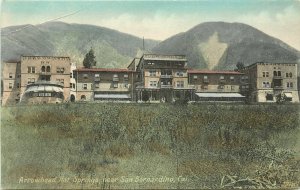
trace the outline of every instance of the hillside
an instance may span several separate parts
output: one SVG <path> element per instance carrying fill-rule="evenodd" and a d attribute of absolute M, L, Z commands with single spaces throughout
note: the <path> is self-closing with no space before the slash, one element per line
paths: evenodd
<path fill-rule="evenodd" d="M 143 44 L 143 40 L 140 38 L 114 30 L 98 26 L 78 24 L 69 24 L 61 22 L 51 22 L 39 25 L 31 25 L 15 33 L 10 32 L 25 26 L 15 26 L 2 29 L 2 48 L 1 52 L 3 61 L 18 60 L 22 54 L 25 55 L 45 55 L 68 56 L 80 66 L 85 55 L 91 47 L 94 49 L 97 61 L 97 67 L 126 67 L 133 57 L 135 57 L 142 48 Z M 145 49 L 148 50 L 152 49 L 159 42 L 154 40 L 145 40 Z"/>
<path fill-rule="evenodd" d="M 175 35 L 158 44 L 152 51 L 156 53 L 173 54 L 186 54 L 189 61 L 188 66 L 194 68 L 223 69 L 234 69 L 237 62 L 241 61 L 246 65 L 261 61 L 280 62 L 296 62 L 300 56 L 299 51 L 291 47 L 283 42 L 260 31 L 248 25 L 239 23 L 211 22 L 206 22 L 198 25 L 186 32 Z"/>

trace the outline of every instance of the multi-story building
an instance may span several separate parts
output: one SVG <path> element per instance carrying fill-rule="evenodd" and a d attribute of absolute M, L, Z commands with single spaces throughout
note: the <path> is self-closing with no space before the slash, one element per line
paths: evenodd
<path fill-rule="evenodd" d="M 75 96 L 75 79 L 72 79 L 72 74 L 71 69 L 76 67 L 72 65 L 69 57 L 38 56 L 21 56 L 21 61 L 12 63 L 2 63 L 2 80 L 3 86 L 2 93 L 2 105 L 6 105 L 15 104 L 22 100 L 26 100 L 26 101 L 30 99 L 30 103 L 35 103 L 36 99 L 38 104 L 40 102 L 47 103 L 53 102 L 48 100 L 55 100 L 53 98 L 49 98 L 51 95 L 56 96 L 57 93 L 53 92 L 54 93 L 49 92 L 53 85 L 58 84 L 63 90 L 63 101 L 69 101 L 72 95 Z M 38 82 L 38 85 L 32 85 L 39 87 L 39 93 L 26 93 L 26 98 L 22 98 L 22 96 L 28 88 L 29 91 L 36 87 L 27 88 L 29 84 L 34 84 Z M 52 101 L 55 102 L 61 102 L 61 100 L 57 101 Z M 42 87 L 44 90 L 40 91 Z M 59 89 L 55 87 L 54 89 Z"/>
<path fill-rule="evenodd" d="M 62 85 L 64 92 L 63 94 L 66 101 L 70 99 L 70 80 L 71 66 L 71 62 L 69 57 L 64 57 L 42 56 L 21 56 L 21 94 L 24 92 L 28 84 L 36 83 L 34 82 L 39 81 L 49 81 L 58 83 Z"/>
<path fill-rule="evenodd" d="M 1 82 L 2 100 L 2 105 L 13 105 L 20 101 L 20 85 L 21 77 L 20 72 L 21 74 L 20 67 L 20 62 L 5 62 L 3 63 L 2 64 L 2 78 Z"/>
<path fill-rule="evenodd" d="M 248 84 L 243 85 L 242 84 L 242 89 L 247 92 L 244 92 L 248 97 L 250 101 L 255 102 L 276 102 L 276 98 L 280 95 L 284 96 L 287 101 L 294 102 L 299 102 L 299 99 L 297 85 L 297 63 L 272 63 L 258 62 L 260 63 L 255 63 L 251 65 L 244 68 L 242 72 L 247 76 Z M 243 87 L 243 86 L 247 85 L 244 89 Z"/>
<path fill-rule="evenodd" d="M 109 101 L 113 100 L 116 101 L 131 101 L 134 99 L 133 94 L 133 80 L 135 80 L 135 71 L 127 69 L 116 69 L 94 68 L 82 68 L 74 70 L 75 77 L 76 81 L 76 101 L 83 101 L 102 100 Z"/>
<path fill-rule="evenodd" d="M 188 75 L 186 66 L 187 60 L 184 55 L 166 55 L 148 54 L 144 54 L 139 61 L 138 65 L 136 66 L 137 76 L 137 82 L 135 85 L 136 95 L 138 101 L 148 101 L 152 102 L 154 101 L 171 102 L 177 99 L 192 99 L 193 92 L 193 88 L 189 88 L 188 81 Z"/>
<path fill-rule="evenodd" d="M 196 93 L 196 100 L 207 101 L 241 101 L 245 98 L 240 93 L 240 87 L 241 81 L 244 75 L 244 74 L 239 72 L 233 71 L 222 71 L 200 70 L 188 70 L 189 78 L 189 83 L 190 87 L 194 88 Z"/>
<path fill-rule="evenodd" d="M 91 101 L 98 100 L 162 102 L 173 102 L 177 100 L 216 101 L 239 101 L 247 99 L 252 102 L 276 102 L 279 97 L 291 102 L 299 102 L 297 75 L 297 64 L 293 63 L 256 63 L 246 67 L 240 71 L 215 71 L 186 69 L 187 58 L 182 55 L 169 55 L 145 54 L 140 58 L 135 58 L 126 69 L 82 68 L 78 69 L 72 64 L 69 57 L 35 56 L 21 56 L 21 62 L 2 63 L 2 105 L 12 105 L 20 101 L 27 103 L 58 103 L 68 101 Z"/>

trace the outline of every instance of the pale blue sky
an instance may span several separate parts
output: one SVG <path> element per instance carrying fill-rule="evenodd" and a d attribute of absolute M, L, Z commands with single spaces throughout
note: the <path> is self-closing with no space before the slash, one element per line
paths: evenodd
<path fill-rule="evenodd" d="M 78 23 L 98 25 L 114 29 L 141 37 L 163 40 L 173 35 L 187 30 L 200 23 L 210 21 L 241 22 L 255 27 L 263 31 L 268 34 L 281 39 L 299 50 L 300 50 L 300 0 L 233 0 L 227 1 L 221 0 L 177 1 L 82 1 L 27 1 L 7 0 L 2 2 L 1 15 L 1 27 L 25 24 L 37 24 L 69 14 L 81 10 L 81 11 L 75 14 L 61 19 L 60 21 L 71 23 Z"/>

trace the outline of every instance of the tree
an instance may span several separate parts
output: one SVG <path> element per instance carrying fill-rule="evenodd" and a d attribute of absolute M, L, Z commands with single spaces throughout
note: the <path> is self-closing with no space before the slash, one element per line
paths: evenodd
<path fill-rule="evenodd" d="M 83 66 L 86 68 L 91 68 L 92 66 L 96 66 L 96 63 L 93 49 L 91 48 L 89 52 L 85 55 L 85 57 L 83 61 Z"/>
<path fill-rule="evenodd" d="M 245 67 L 243 63 L 242 62 L 238 62 L 236 65 L 238 71 L 240 71 L 244 69 Z"/>

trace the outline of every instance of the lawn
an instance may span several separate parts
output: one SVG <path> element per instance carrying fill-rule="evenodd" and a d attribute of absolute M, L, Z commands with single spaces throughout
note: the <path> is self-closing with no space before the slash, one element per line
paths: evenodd
<path fill-rule="evenodd" d="M 158 188 L 219 188 L 230 187 L 291 188 L 300 187 L 300 174 L 299 105 L 272 105 L 268 104 L 256 105 L 222 104 L 175 105 L 169 104 L 137 104 L 88 103 L 84 104 L 70 104 L 6 107 L 2 108 L 1 129 L 1 173 L 2 188 L 25 188 L 29 189 L 52 188 L 95 188 L 99 189 Z"/>

